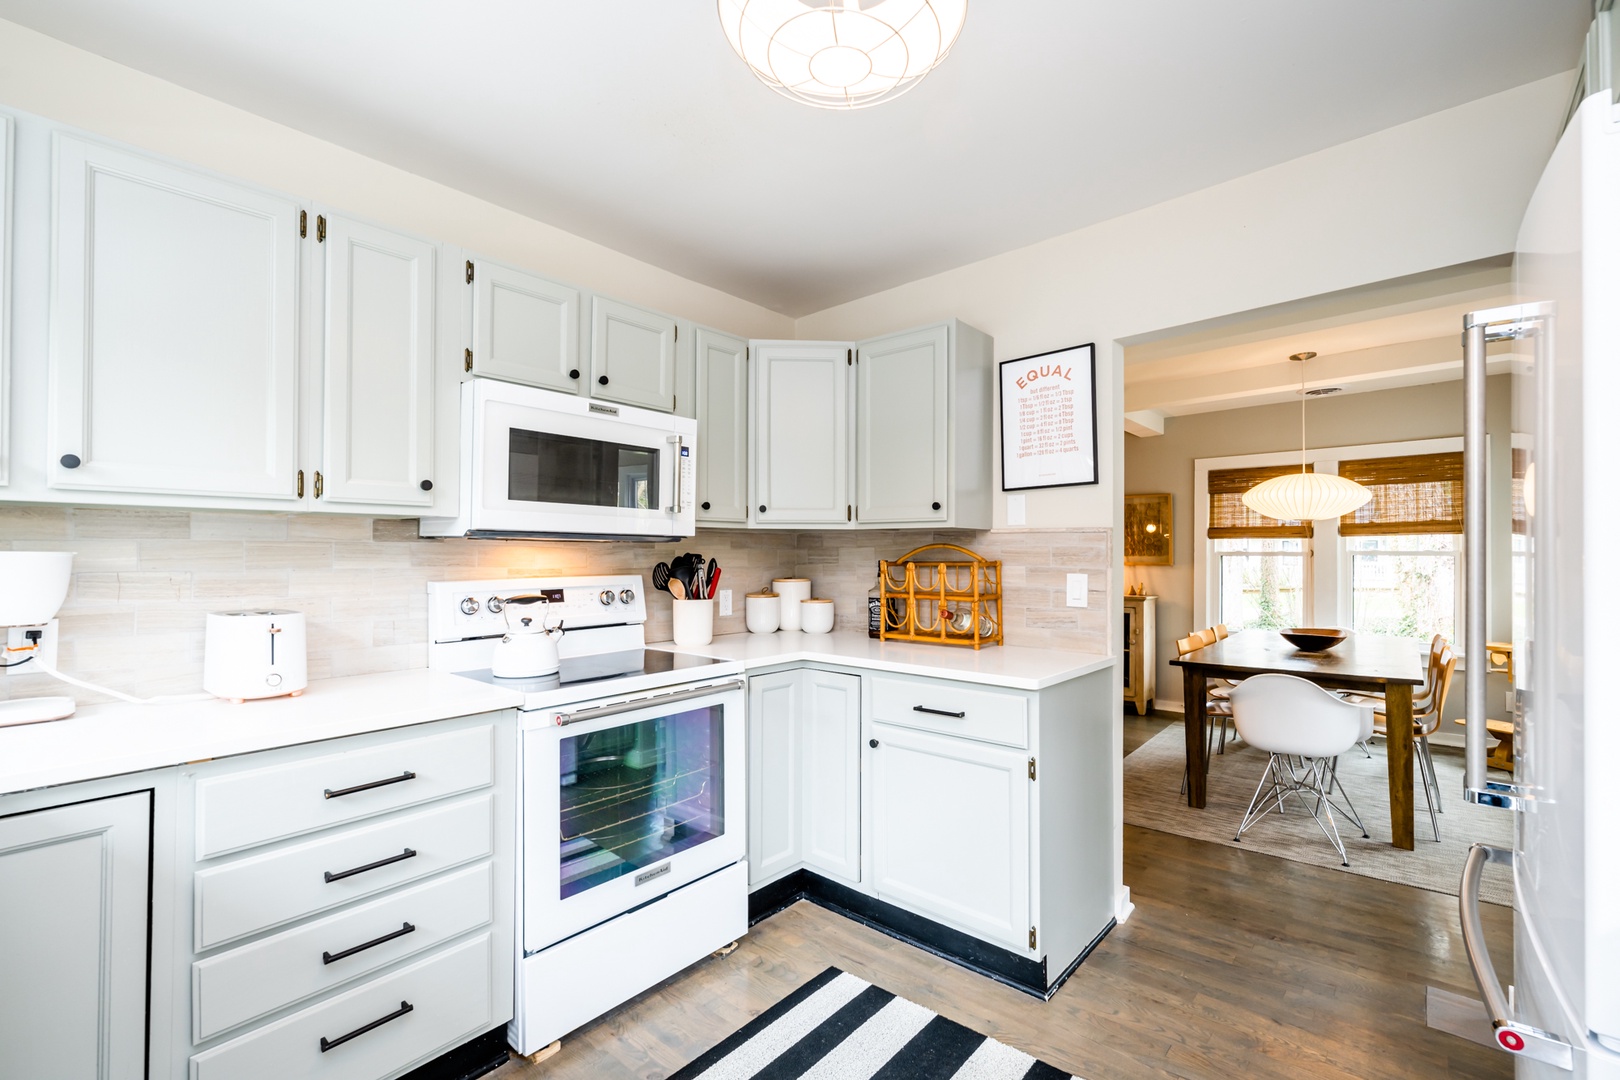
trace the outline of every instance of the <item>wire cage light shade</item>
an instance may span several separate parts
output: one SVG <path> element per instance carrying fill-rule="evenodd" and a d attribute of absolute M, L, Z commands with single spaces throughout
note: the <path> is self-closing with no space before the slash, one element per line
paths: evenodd
<path fill-rule="evenodd" d="M 894 99 L 913 87 L 948 55 L 965 22 L 968 0 L 718 0 L 719 18 L 731 47 L 763 83 L 789 98 L 818 107 L 844 110 L 862 108 Z"/>
<path fill-rule="evenodd" d="M 1291 472 L 1265 480 L 1242 495 L 1242 503 L 1261 515 L 1284 521 L 1310 521 L 1341 517 L 1358 509 L 1373 496 L 1369 488 L 1333 473 Z"/>

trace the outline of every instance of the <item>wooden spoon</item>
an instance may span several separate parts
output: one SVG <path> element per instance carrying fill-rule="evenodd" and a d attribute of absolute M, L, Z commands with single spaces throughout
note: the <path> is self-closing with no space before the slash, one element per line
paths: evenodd
<path fill-rule="evenodd" d="M 675 599 L 679 600 L 683 600 L 687 599 L 687 594 L 686 587 L 680 579 L 672 577 L 668 583 L 668 590 Z"/>

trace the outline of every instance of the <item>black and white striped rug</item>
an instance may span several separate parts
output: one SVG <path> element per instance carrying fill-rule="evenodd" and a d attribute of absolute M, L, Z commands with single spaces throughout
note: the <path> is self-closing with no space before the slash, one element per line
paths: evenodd
<path fill-rule="evenodd" d="M 669 1080 L 957 1080 L 1078 1080 L 1069 1074 L 833 967 L 829 968 L 675 1074 Z"/>

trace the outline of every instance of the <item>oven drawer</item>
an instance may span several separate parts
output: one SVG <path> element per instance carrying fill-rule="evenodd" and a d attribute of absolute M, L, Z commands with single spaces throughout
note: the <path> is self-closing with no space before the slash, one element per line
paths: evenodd
<path fill-rule="evenodd" d="M 191 1057 L 191 1080 L 365 1080 L 394 1075 L 495 1026 L 490 989 L 493 959 L 493 937 L 486 933 L 263 1027 Z"/>
<path fill-rule="evenodd" d="M 314 996 L 491 922 L 492 914 L 493 866 L 486 862 L 418 886 L 397 891 L 382 898 L 193 964 L 193 1039 L 198 1043 L 280 1008 Z"/>
<path fill-rule="evenodd" d="M 372 824 L 347 829 L 333 835 L 195 872 L 194 935 L 197 952 L 409 882 L 493 853 L 493 797 L 484 793 Z"/>
<path fill-rule="evenodd" d="M 493 778 L 494 728 L 490 724 L 441 734 L 402 737 L 388 743 L 248 771 L 200 777 L 196 784 L 197 861 L 491 785 Z"/>
<path fill-rule="evenodd" d="M 867 676 L 872 686 L 872 719 L 879 722 L 1021 748 L 1028 746 L 1028 700 L 1020 694 L 967 687 L 960 683 L 889 676 Z"/>

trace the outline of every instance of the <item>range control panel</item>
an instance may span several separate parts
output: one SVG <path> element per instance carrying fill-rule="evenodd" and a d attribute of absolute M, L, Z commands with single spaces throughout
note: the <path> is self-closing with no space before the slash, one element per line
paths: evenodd
<path fill-rule="evenodd" d="M 429 582 L 428 591 L 430 641 L 441 643 L 497 636 L 506 633 L 509 613 L 513 620 L 527 616 L 550 627 L 561 623 L 565 630 L 646 622 L 645 581 L 638 575 L 617 575 L 587 578 L 549 579 L 509 578 L 454 582 Z"/>

